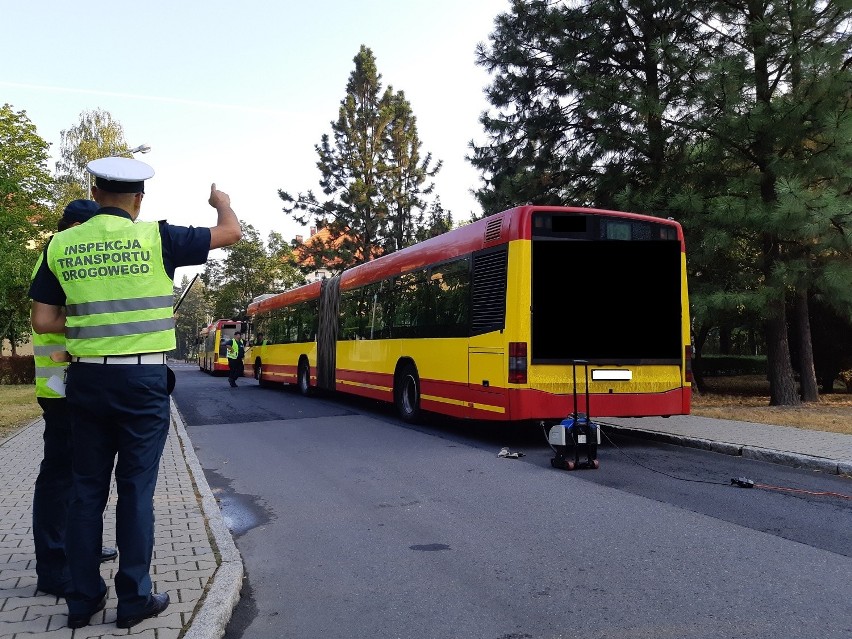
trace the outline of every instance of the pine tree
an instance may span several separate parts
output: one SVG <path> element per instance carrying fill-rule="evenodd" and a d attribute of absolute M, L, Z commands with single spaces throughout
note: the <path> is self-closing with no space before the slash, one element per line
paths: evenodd
<path fill-rule="evenodd" d="M 469 159 L 484 174 L 485 186 L 476 194 L 487 213 L 524 203 L 614 206 L 614 195 L 629 189 L 640 212 L 663 213 L 668 199 L 658 193 L 661 184 L 675 184 L 686 161 L 690 133 L 677 127 L 687 111 L 699 65 L 697 53 L 705 50 L 707 36 L 700 32 L 695 17 L 703 4 L 661 0 L 625 2 L 614 0 L 575 3 L 513 0 L 510 13 L 498 16 L 490 45 L 477 47 L 477 61 L 496 77 L 486 93 L 493 108 L 479 119 L 490 139 L 487 145 L 470 144 L 473 152 Z"/>
<path fill-rule="evenodd" d="M 430 153 L 421 159 L 420 150 L 422 145 L 417 131 L 415 115 L 401 90 L 391 97 L 393 117 L 388 128 L 385 144 L 387 155 L 382 171 L 381 192 L 388 209 L 386 238 L 383 247 L 383 252 L 392 252 L 413 244 L 416 240 L 417 229 L 424 225 L 426 205 L 424 198 L 433 192 L 434 184 L 425 182 L 436 175 L 442 166 L 440 161 L 431 167 L 432 157 Z"/>
<path fill-rule="evenodd" d="M 293 196 L 281 189 L 279 195 L 285 203 L 284 211 L 305 226 L 315 219 L 317 228 L 326 230 L 323 241 L 315 241 L 304 247 L 315 264 L 341 269 L 370 260 L 383 252 L 397 250 L 411 243 L 427 205 L 424 198 L 432 192 L 432 185 L 426 182 L 440 170 L 440 161 L 432 167 L 431 153 L 421 157 L 421 142 L 417 133 L 416 120 L 403 92 L 394 92 L 392 86 L 383 89 L 373 53 L 363 44 L 354 59 L 355 68 L 348 79 L 345 96 L 340 104 L 337 121 L 331 122 L 332 135 L 324 134 L 315 149 L 319 157 L 317 165 L 321 175 L 319 183 L 324 197 L 322 201 L 310 191 Z"/>
<path fill-rule="evenodd" d="M 793 308 L 801 358 L 799 366 L 807 399 L 816 399 L 805 302 L 809 288 L 820 287 L 838 303 L 844 295 L 829 285 L 819 264 L 827 260 L 825 273 L 849 272 L 849 253 L 837 252 L 837 240 L 849 235 L 849 168 L 849 154 L 848 93 L 851 78 L 845 64 L 851 42 L 843 27 L 851 16 L 849 3 L 832 3 L 807 0 L 788 3 L 761 3 L 748 1 L 719 3 L 715 28 L 717 47 L 701 104 L 704 118 L 693 123 L 704 137 L 708 174 L 723 166 L 728 175 L 705 193 L 708 213 L 700 223 L 715 228 L 717 235 L 743 238 L 750 244 L 761 279 L 746 304 L 763 310 L 772 405 L 794 405 L 800 402 L 791 361 L 788 306 Z"/>

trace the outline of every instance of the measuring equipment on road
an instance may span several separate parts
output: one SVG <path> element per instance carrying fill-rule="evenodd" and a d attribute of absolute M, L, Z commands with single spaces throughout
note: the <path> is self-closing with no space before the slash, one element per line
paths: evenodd
<path fill-rule="evenodd" d="M 564 419 L 558 424 L 551 427 L 548 433 L 548 442 L 556 455 L 551 459 L 551 465 L 555 468 L 570 470 L 583 468 L 598 469 L 600 464 L 597 458 L 597 449 L 600 442 L 600 427 L 592 421 L 590 415 L 588 362 L 584 360 L 573 360 L 572 366 L 573 376 L 573 399 L 574 409 L 572 415 Z M 583 365 L 585 374 L 585 413 L 578 411 L 577 364 Z M 585 460 L 581 461 L 581 449 L 585 455 Z"/>

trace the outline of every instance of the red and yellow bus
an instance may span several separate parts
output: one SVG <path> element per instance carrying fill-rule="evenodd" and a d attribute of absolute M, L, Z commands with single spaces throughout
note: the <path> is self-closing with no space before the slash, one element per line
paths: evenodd
<path fill-rule="evenodd" d="M 478 420 L 554 422 L 572 414 L 576 394 L 579 409 L 595 417 L 664 416 L 690 413 L 692 377 L 685 248 L 682 229 L 676 221 L 631 213 L 575 207 L 521 206 L 490 216 L 399 251 L 349 269 L 330 279 L 312 283 L 252 303 L 248 309 L 253 335 L 245 360 L 260 383 L 295 383 L 304 395 L 317 387 L 395 403 L 401 418 L 413 422 L 425 411 Z M 576 361 L 588 362 L 579 369 L 575 388 Z"/>
<path fill-rule="evenodd" d="M 211 374 L 227 373 L 229 369 L 228 362 L 226 355 L 228 343 L 232 340 L 234 333 L 238 330 L 242 332 L 243 327 L 241 322 L 233 320 L 219 319 L 202 329 L 199 334 L 198 365 L 201 370 Z"/>

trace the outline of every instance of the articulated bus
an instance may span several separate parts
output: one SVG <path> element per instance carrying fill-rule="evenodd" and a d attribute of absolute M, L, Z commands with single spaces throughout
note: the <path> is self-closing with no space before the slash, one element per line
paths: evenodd
<path fill-rule="evenodd" d="M 692 377 L 685 248 L 681 226 L 674 220 L 615 211 L 569 207 L 521 206 L 485 218 L 404 249 L 351 268 L 330 279 L 311 283 L 252 303 L 247 310 L 254 334 L 245 361 L 261 384 L 292 383 L 305 395 L 318 388 L 393 402 L 404 421 L 416 421 L 424 410 L 464 419 L 553 423 L 573 414 L 575 405 L 593 417 L 667 416 L 690 413 Z"/>
<path fill-rule="evenodd" d="M 242 323 L 234 320 L 219 319 L 202 329 L 199 335 L 198 364 L 200 369 L 210 374 L 227 373 L 229 369 L 226 353 L 228 344 L 232 339 L 235 332 L 242 329 Z"/>

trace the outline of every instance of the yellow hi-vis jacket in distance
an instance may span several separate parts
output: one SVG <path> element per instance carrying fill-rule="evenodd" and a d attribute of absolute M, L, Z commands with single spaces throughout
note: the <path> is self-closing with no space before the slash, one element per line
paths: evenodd
<path fill-rule="evenodd" d="M 228 345 L 226 351 L 226 357 L 229 359 L 238 359 L 239 353 L 239 344 L 235 338 L 232 338 L 231 342 Z"/>

